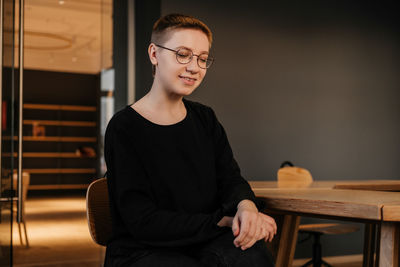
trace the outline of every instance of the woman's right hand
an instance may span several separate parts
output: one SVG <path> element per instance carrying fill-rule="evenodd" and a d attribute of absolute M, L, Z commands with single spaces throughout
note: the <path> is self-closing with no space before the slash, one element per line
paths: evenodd
<path fill-rule="evenodd" d="M 254 231 L 247 230 L 242 227 L 240 222 L 238 222 L 238 219 L 234 218 L 232 222 L 233 227 L 232 228 L 233 233 L 236 238 L 234 241 L 234 246 L 242 248 L 240 249 L 245 250 L 253 246 L 255 242 L 262 239 L 266 242 L 271 242 L 273 238 L 277 231 L 277 227 L 275 222 L 273 218 L 263 213 L 258 212 L 256 221 L 254 225 Z M 243 235 L 243 238 L 239 238 Z"/>
<path fill-rule="evenodd" d="M 267 242 L 271 242 L 273 238 L 277 231 L 276 223 L 273 218 L 263 213 L 258 212 L 258 222 L 256 227 L 256 231 L 251 241 L 244 245 L 241 245 L 242 249 L 244 250 L 250 247 L 257 241 L 263 239 Z M 216 224 L 220 227 L 228 227 L 232 228 L 233 222 L 234 217 L 225 216 Z M 234 237 L 237 237 L 240 233 L 240 227 L 238 222 L 236 229 L 232 229 Z"/>
<path fill-rule="evenodd" d="M 252 247 L 256 241 L 263 239 L 267 242 L 272 240 L 277 231 L 277 227 L 275 222 L 273 218 L 269 216 L 258 211 L 254 203 L 248 200 L 242 200 L 238 205 L 238 209 L 235 216 L 232 221 L 232 231 L 235 237 L 234 244 L 237 247 L 241 247 L 242 250 Z"/>

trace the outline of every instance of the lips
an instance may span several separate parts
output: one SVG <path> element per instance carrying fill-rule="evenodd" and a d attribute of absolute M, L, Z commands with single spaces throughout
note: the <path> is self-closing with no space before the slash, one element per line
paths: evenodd
<path fill-rule="evenodd" d="M 197 79 L 192 77 L 185 76 L 179 75 L 179 78 L 185 83 L 183 84 L 189 85 L 193 85 Z"/>
<path fill-rule="evenodd" d="M 180 78 L 183 79 L 187 80 L 188 81 L 196 81 L 197 79 L 192 77 L 184 76 L 179 75 Z"/>

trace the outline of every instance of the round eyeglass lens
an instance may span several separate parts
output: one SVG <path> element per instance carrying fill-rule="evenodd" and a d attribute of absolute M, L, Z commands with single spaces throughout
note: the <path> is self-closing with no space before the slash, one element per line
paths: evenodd
<path fill-rule="evenodd" d="M 191 60 L 193 56 L 193 52 L 187 49 L 181 48 L 183 49 L 179 49 L 176 53 L 176 57 L 178 62 L 184 64 L 189 63 Z"/>

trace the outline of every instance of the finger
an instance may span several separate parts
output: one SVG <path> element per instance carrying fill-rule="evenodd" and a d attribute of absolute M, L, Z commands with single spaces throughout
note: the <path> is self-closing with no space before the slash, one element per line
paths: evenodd
<path fill-rule="evenodd" d="M 260 240 L 263 239 L 264 239 L 265 242 L 266 240 L 265 241 L 266 237 L 268 234 L 266 227 L 262 227 L 262 235 L 260 239 Z"/>
<path fill-rule="evenodd" d="M 244 241 L 246 242 L 242 242 L 242 247 L 241 245 L 242 250 L 244 250 L 253 246 L 255 242 L 259 241 L 258 240 L 263 238 L 262 233 L 262 227 L 255 227 L 257 228 L 255 233 L 252 239 L 250 235 L 248 236 L 250 238 Z"/>
<path fill-rule="evenodd" d="M 274 235 L 275 234 L 271 233 L 269 238 L 269 242 L 273 242 L 272 241 L 274 237 Z"/>
<path fill-rule="evenodd" d="M 276 230 L 273 231 L 275 232 L 271 232 L 270 241 L 271 242 L 276 234 Z"/>
<path fill-rule="evenodd" d="M 248 238 L 244 244 L 245 249 L 252 247 L 254 244 L 256 242 L 264 237 L 262 234 L 264 228 L 263 225 L 264 223 L 261 217 L 257 214 L 255 221 L 255 222 L 252 223 L 250 232 L 249 233 Z"/>
<path fill-rule="evenodd" d="M 270 237 L 269 232 L 266 232 L 264 240 L 266 242 L 268 242 Z"/>
<path fill-rule="evenodd" d="M 254 228 L 256 232 L 255 231 L 254 235 L 249 234 L 247 237 L 248 238 L 244 241 L 242 243 L 241 249 L 244 250 L 245 250 L 253 246 L 256 241 L 258 241 L 257 236 L 257 231 L 259 232 L 261 228 L 256 223 L 256 226 L 252 228 Z"/>
<path fill-rule="evenodd" d="M 238 246 L 242 246 L 249 242 L 250 239 L 252 238 L 249 236 L 255 234 L 251 232 L 253 226 L 252 226 L 254 219 L 251 215 L 255 215 L 247 212 L 243 212 L 241 217 L 239 218 L 240 222 L 240 232 L 238 237 L 237 238 L 237 242 Z"/>
<path fill-rule="evenodd" d="M 274 234 L 278 233 L 277 232 L 277 226 L 276 222 L 272 217 L 271 220 L 272 218 L 272 223 L 274 230 Z"/>
<path fill-rule="evenodd" d="M 261 227 L 262 221 L 260 217 L 259 217 L 257 213 L 255 213 L 254 216 L 249 216 L 249 230 L 247 235 L 244 241 L 243 242 L 244 244 L 247 248 L 252 246 L 257 240 L 256 238 L 256 234 L 257 230 Z"/>
<path fill-rule="evenodd" d="M 244 221 L 246 222 L 241 222 L 241 228 L 239 234 L 236 238 L 235 241 L 237 245 L 238 246 L 244 245 L 243 244 L 244 240 L 246 239 L 249 231 L 250 225 L 249 227 L 249 222 Z"/>
<path fill-rule="evenodd" d="M 256 229 L 254 237 L 257 241 L 263 238 L 263 236 L 264 238 L 263 233 L 264 228 L 261 217 L 258 221 L 256 228 Z"/>
<path fill-rule="evenodd" d="M 270 242 L 271 242 L 274 236 L 274 230 L 271 225 L 267 225 L 266 229 L 269 237 L 268 240 Z"/>
<path fill-rule="evenodd" d="M 274 220 L 270 217 L 264 214 L 263 214 L 259 217 L 263 218 L 263 225 L 268 233 L 268 239 L 265 238 L 265 240 L 266 242 L 270 240 L 272 240 L 273 237 L 276 233 L 276 224 Z"/>
<path fill-rule="evenodd" d="M 274 234 L 278 233 L 277 232 L 277 225 L 274 219 L 273 218 L 273 222 L 272 225 L 274 230 Z"/>
<path fill-rule="evenodd" d="M 271 224 L 270 221 L 264 221 L 264 225 L 269 229 L 267 230 L 271 232 L 271 233 L 275 235 L 277 232 L 277 228 L 275 223 Z"/>
<path fill-rule="evenodd" d="M 258 237 L 256 242 L 260 240 L 264 240 L 262 241 L 267 242 L 266 236 L 267 238 L 268 234 L 268 233 L 265 226 L 263 225 L 262 225 L 259 236 Z"/>
<path fill-rule="evenodd" d="M 263 213 L 261 213 L 262 215 L 262 217 L 264 220 L 272 225 L 273 225 L 274 229 L 274 233 L 276 234 L 277 230 L 277 226 L 275 220 L 271 217 Z"/>
<path fill-rule="evenodd" d="M 275 219 L 265 214 L 260 212 L 261 216 L 263 219 L 271 224 L 277 225 L 276 224 Z"/>
<path fill-rule="evenodd" d="M 240 249 L 245 250 L 253 246 L 256 241 L 254 238 L 252 241 L 247 244 L 243 246 L 240 247 L 242 248 Z"/>
<path fill-rule="evenodd" d="M 250 226 L 248 234 L 245 241 L 245 245 L 252 242 L 255 238 L 257 229 L 258 228 L 260 223 L 259 222 L 257 216 L 255 219 L 251 220 L 250 221 Z"/>
<path fill-rule="evenodd" d="M 233 218 L 232 225 L 232 231 L 234 236 L 236 237 L 239 233 L 240 232 L 239 221 L 238 216 L 236 216 Z"/>
<path fill-rule="evenodd" d="M 267 232 L 267 228 L 264 221 L 262 219 L 261 222 L 260 228 L 261 230 L 260 235 L 258 239 L 259 240 L 264 239 Z"/>

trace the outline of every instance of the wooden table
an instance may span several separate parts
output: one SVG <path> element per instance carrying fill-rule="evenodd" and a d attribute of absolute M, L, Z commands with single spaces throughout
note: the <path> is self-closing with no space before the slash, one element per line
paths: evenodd
<path fill-rule="evenodd" d="M 290 266 L 293 258 L 297 235 L 297 230 L 300 220 L 300 216 L 306 216 L 335 219 L 377 224 L 379 232 L 380 251 L 376 254 L 379 259 L 379 266 L 383 267 L 390 266 L 399 267 L 400 219 L 400 192 L 390 192 L 362 190 L 334 189 L 337 182 L 333 181 L 321 182 L 315 182 L 304 188 L 283 188 L 279 186 L 277 182 L 249 182 L 258 198 L 264 199 L 268 210 L 285 214 L 281 232 L 281 243 L 280 241 L 276 262 L 276 267 L 286 266 Z"/>
<path fill-rule="evenodd" d="M 359 190 L 382 191 L 389 191 L 400 192 L 400 180 L 343 180 L 345 181 L 337 180 L 330 180 L 326 181 L 314 181 L 309 184 L 298 184 L 298 185 L 291 183 L 279 183 L 276 181 L 249 181 L 250 185 L 254 188 L 315 188 L 338 189 L 352 189 Z"/>
<path fill-rule="evenodd" d="M 334 186 L 335 189 L 353 189 L 358 190 L 387 191 L 400 192 L 400 180 L 366 180 L 364 181 L 337 181 Z"/>

